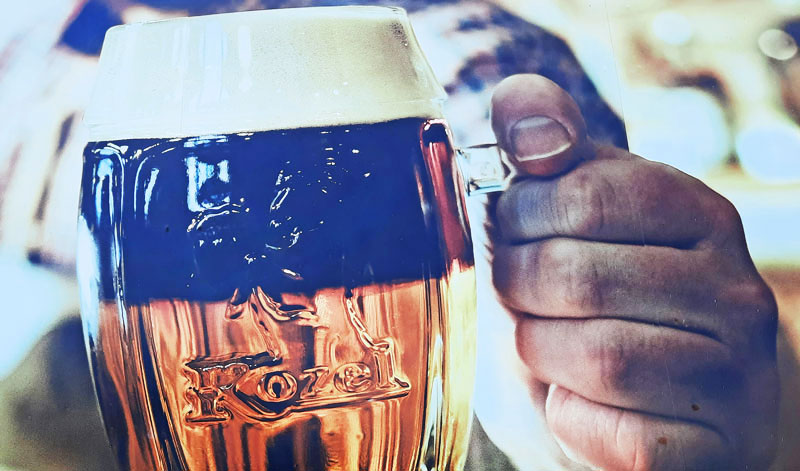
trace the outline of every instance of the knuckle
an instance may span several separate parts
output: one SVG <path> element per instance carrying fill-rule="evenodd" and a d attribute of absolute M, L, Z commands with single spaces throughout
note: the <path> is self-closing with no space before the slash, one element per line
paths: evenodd
<path fill-rule="evenodd" d="M 562 310 L 581 313 L 595 313 L 602 310 L 604 303 L 604 289 L 602 277 L 598 263 L 587 250 L 581 248 L 579 243 L 566 239 L 550 240 L 543 244 L 539 258 L 542 272 L 550 274 L 553 278 L 553 295 L 558 297 L 558 302 Z"/>
<path fill-rule="evenodd" d="M 652 471 L 658 469 L 658 465 L 659 461 L 658 456 L 659 455 L 657 446 L 658 442 L 647 444 L 643 443 L 641 438 L 633 440 L 632 445 L 631 456 L 629 459 L 630 467 L 630 471 Z"/>
<path fill-rule="evenodd" d="M 773 293 L 769 286 L 760 279 L 752 279 L 740 284 L 737 291 L 741 300 L 742 310 L 760 324 L 766 322 L 770 323 L 777 318 L 777 304 Z"/>
<path fill-rule="evenodd" d="M 733 301 L 739 319 L 742 344 L 751 346 L 747 351 L 766 352 L 774 350 L 778 325 L 778 309 L 775 297 L 769 286 L 756 275 L 744 281 L 733 285 L 729 289 L 729 299 Z"/>
<path fill-rule="evenodd" d="M 717 431 L 703 428 L 695 424 L 675 421 L 668 425 L 663 421 L 656 421 L 649 427 L 632 432 L 631 428 L 631 416 L 623 412 L 616 421 L 613 438 L 609 444 L 618 448 L 618 467 L 613 468 L 628 471 L 670 471 L 679 469 L 684 470 L 723 470 L 744 469 L 733 464 L 734 450 L 730 449 L 725 438 Z"/>
<path fill-rule="evenodd" d="M 497 202 L 495 214 L 497 224 L 503 234 L 519 232 L 521 216 L 525 213 L 520 192 L 517 186 L 512 185 L 501 195 Z"/>
<path fill-rule="evenodd" d="M 498 199 L 495 211 L 495 220 L 500 230 L 500 234 L 507 240 L 527 239 L 535 236 L 540 230 L 541 223 L 537 220 L 541 219 L 540 209 L 543 191 L 540 182 L 528 181 L 522 181 L 509 186 Z"/>
<path fill-rule="evenodd" d="M 655 204 L 660 207 L 663 195 L 674 194 L 677 188 L 682 188 L 688 196 L 685 204 L 690 205 L 687 210 L 695 212 L 695 221 L 704 226 L 708 226 L 707 232 L 717 241 L 726 242 L 730 240 L 738 241 L 743 240 L 743 230 L 741 218 L 737 209 L 731 202 L 711 189 L 699 180 L 689 176 L 669 165 L 657 162 L 649 162 L 646 168 L 642 168 L 642 172 L 636 179 L 644 192 L 655 196 Z"/>
<path fill-rule="evenodd" d="M 715 233 L 722 234 L 726 238 L 730 238 L 743 232 L 742 223 L 741 218 L 738 211 L 730 201 L 721 196 L 715 194 L 712 202 L 710 205 L 710 219 Z"/>
<path fill-rule="evenodd" d="M 683 424 L 679 430 L 671 433 L 664 429 L 661 434 L 650 435 L 646 434 L 633 438 L 628 459 L 629 467 L 625 469 L 632 471 L 669 471 L 678 469 L 687 470 L 708 470 L 735 469 L 723 463 L 730 461 L 721 456 L 721 450 L 719 446 L 710 446 L 710 440 L 706 437 L 710 432 L 698 432 L 697 427 Z M 685 436 L 681 437 L 681 432 L 694 438 L 695 442 L 705 442 L 710 449 L 704 449 L 695 443 L 689 443 Z"/>
<path fill-rule="evenodd" d="M 730 282 L 725 288 L 723 292 L 727 300 L 742 317 L 745 320 L 751 320 L 757 323 L 772 322 L 777 316 L 777 304 L 773 293 L 769 286 L 756 274 L 751 274 L 744 279 L 738 282 Z"/>
<path fill-rule="evenodd" d="M 536 277 L 534 272 L 537 261 L 533 245 L 515 246 L 500 245 L 496 247 L 492 264 L 492 282 L 499 301 L 506 306 L 514 310 L 528 311 L 531 306 L 529 301 L 531 293 L 535 288 Z"/>
<path fill-rule="evenodd" d="M 687 174 L 668 164 L 661 162 L 647 160 L 643 160 L 644 165 L 641 167 L 646 174 L 645 178 L 651 182 L 669 182 L 669 185 L 673 185 L 676 179 L 684 181 L 689 178 Z"/>
<path fill-rule="evenodd" d="M 636 211 L 643 217 L 653 218 L 661 221 L 671 217 L 675 210 L 675 202 L 678 198 L 684 199 L 683 195 L 677 197 L 676 193 L 688 194 L 692 192 L 687 176 L 678 170 L 666 164 L 644 160 L 629 168 L 625 177 L 629 183 L 628 191 L 625 193 L 626 201 L 618 206 L 632 208 L 630 212 Z M 683 206 L 680 210 L 687 210 Z M 669 194 L 669 198 L 664 197 Z"/>
<path fill-rule="evenodd" d="M 677 186 L 681 185 L 680 172 L 666 164 L 656 162 L 644 161 L 629 170 L 627 178 L 630 182 L 632 194 L 627 195 L 639 204 L 635 205 L 645 211 L 653 211 L 662 208 L 664 196 L 675 192 Z"/>
<path fill-rule="evenodd" d="M 492 267 L 492 281 L 495 289 L 502 301 L 507 301 L 509 294 L 517 291 L 517 281 L 520 277 L 519 268 L 517 264 L 517 259 L 511 252 L 510 247 L 501 245 L 494 248 Z"/>
<path fill-rule="evenodd" d="M 538 255 L 539 260 L 539 264 L 543 272 L 548 273 L 559 273 L 563 270 L 565 265 L 569 264 L 572 257 L 572 251 L 571 244 L 567 241 L 563 239 L 551 239 L 541 242 Z"/>
<path fill-rule="evenodd" d="M 531 333 L 530 329 L 531 323 L 526 320 L 518 319 L 515 326 L 515 343 L 516 349 L 524 365 L 529 368 L 536 363 L 536 355 L 531 340 Z"/>
<path fill-rule="evenodd" d="M 727 440 L 717 431 L 704 429 L 697 425 L 688 423 L 681 423 L 668 428 L 655 427 L 650 430 L 654 432 L 660 428 L 660 433 L 642 433 L 635 436 L 624 431 L 616 435 L 616 441 L 623 449 L 622 456 L 627 465 L 624 469 L 631 471 L 669 471 L 678 469 L 685 470 L 721 470 L 746 469 L 734 465 L 735 453 L 727 444 Z"/>
<path fill-rule="evenodd" d="M 605 212 L 613 187 L 600 177 L 579 169 L 560 185 L 558 197 L 551 201 L 554 223 L 558 225 L 561 232 L 590 237 L 601 232 L 605 224 Z"/>
<path fill-rule="evenodd" d="M 760 279 L 751 281 L 745 289 L 749 302 L 750 310 L 763 319 L 770 322 L 777 317 L 777 303 L 773 291 L 764 281 Z"/>
<path fill-rule="evenodd" d="M 620 341 L 622 339 L 609 339 L 599 345 L 595 345 L 590 348 L 588 353 L 597 363 L 597 371 L 599 384 L 606 392 L 613 393 L 629 390 L 634 374 L 634 358 L 630 355 L 624 342 Z"/>

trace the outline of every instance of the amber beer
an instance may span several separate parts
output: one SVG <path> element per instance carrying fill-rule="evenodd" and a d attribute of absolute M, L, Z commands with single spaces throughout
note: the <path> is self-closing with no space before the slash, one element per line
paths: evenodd
<path fill-rule="evenodd" d="M 112 28 L 104 46 L 97 89 L 86 119 L 92 139 L 85 149 L 80 214 L 79 268 L 83 315 L 96 390 L 111 443 L 123 470 L 455 470 L 463 468 L 470 421 L 474 362 L 474 284 L 472 248 L 451 141 L 439 109 L 443 94 L 418 48 L 403 10 L 350 6 L 230 14 Z"/>

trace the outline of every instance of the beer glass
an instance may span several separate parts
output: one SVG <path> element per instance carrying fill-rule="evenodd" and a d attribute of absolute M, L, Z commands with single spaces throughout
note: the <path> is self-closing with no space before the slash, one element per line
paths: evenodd
<path fill-rule="evenodd" d="M 96 89 L 85 116 L 90 141 L 85 150 L 79 218 L 79 274 L 86 339 L 97 394 L 109 438 L 121 469 L 133 471 L 178 470 L 457 470 L 464 466 L 474 378 L 475 296 L 472 247 L 455 153 L 440 107 L 445 95 L 424 59 L 403 9 L 372 7 L 330 7 L 225 14 L 114 27 L 108 32 L 102 51 Z"/>

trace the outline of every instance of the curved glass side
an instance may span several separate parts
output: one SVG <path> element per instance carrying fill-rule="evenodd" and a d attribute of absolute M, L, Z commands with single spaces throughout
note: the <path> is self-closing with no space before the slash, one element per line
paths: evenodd
<path fill-rule="evenodd" d="M 108 433 L 121 467 L 132 471 L 221 469 L 264 470 L 300 469 L 457 470 L 463 466 L 471 417 L 470 403 L 474 377 L 474 282 L 472 249 L 462 190 L 446 125 L 424 118 L 410 118 L 380 123 L 163 139 L 136 139 L 90 143 L 86 148 L 80 209 L 80 278 L 83 316 L 96 388 Z"/>

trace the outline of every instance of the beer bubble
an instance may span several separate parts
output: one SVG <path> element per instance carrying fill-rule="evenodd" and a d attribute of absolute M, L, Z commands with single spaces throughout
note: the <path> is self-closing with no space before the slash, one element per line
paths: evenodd
<path fill-rule="evenodd" d="M 289 278 L 289 279 L 297 281 L 303 280 L 303 277 L 298 273 L 287 268 L 284 268 L 280 271 L 285 275 Z"/>

